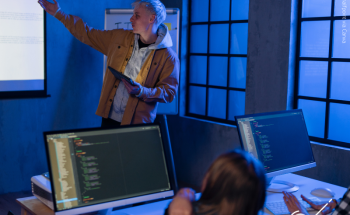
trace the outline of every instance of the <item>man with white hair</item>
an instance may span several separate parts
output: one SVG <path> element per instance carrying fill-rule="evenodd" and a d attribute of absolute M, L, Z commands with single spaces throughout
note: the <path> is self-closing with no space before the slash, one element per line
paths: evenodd
<path fill-rule="evenodd" d="M 166 17 L 166 10 L 164 5 L 158 0 L 136 0 L 132 5 L 134 9 L 133 15 L 130 19 L 133 30 L 118 29 L 107 31 L 93 29 L 85 24 L 81 18 L 63 13 L 57 2 L 51 3 L 46 0 L 39 0 L 38 2 L 46 12 L 55 17 L 64 24 L 67 29 L 80 41 L 92 47 L 107 56 L 107 67 L 109 66 L 129 77 L 133 80 L 136 86 L 134 86 L 123 80 L 121 82 L 107 69 L 103 82 L 100 99 L 96 114 L 102 117 L 102 127 L 106 127 L 133 124 L 150 123 L 155 120 L 158 102 L 169 103 L 173 100 L 177 92 L 179 79 L 179 61 L 175 52 L 171 49 L 172 43 L 169 31 L 166 26 L 162 23 Z"/>

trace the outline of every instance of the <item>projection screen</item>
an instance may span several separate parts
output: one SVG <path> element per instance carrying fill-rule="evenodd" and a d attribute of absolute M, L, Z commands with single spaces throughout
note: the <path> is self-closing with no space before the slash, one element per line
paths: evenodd
<path fill-rule="evenodd" d="M 45 41 L 45 14 L 43 10 L 36 1 L 20 0 L 0 0 L 0 87 L 0 98 L 37 97 L 46 96 L 46 64 Z"/>

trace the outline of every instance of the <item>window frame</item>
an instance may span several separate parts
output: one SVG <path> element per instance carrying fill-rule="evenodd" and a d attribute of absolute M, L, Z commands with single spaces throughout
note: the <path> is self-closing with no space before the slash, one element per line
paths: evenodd
<path fill-rule="evenodd" d="M 186 107 L 185 116 L 206 120 L 214 122 L 232 125 L 237 125 L 236 121 L 228 119 L 229 115 L 229 99 L 230 91 L 246 92 L 246 88 L 241 88 L 229 87 L 230 75 L 230 61 L 231 57 L 243 57 L 247 58 L 247 54 L 230 54 L 231 42 L 231 30 L 232 24 L 241 23 L 248 23 L 248 19 L 246 20 L 232 20 L 232 0 L 230 0 L 229 11 L 229 20 L 225 21 L 210 21 L 211 7 L 211 2 L 214 0 L 208 0 L 208 21 L 204 22 L 192 22 L 192 1 L 189 2 L 188 13 L 188 24 L 187 47 L 188 53 L 186 58 L 188 63 L 186 67 L 187 72 L 186 77 Z M 214 24 L 228 24 L 228 33 L 229 31 L 228 40 L 228 50 L 227 54 L 214 54 L 209 52 L 210 44 L 210 27 Z M 226 87 L 211 85 L 209 83 L 209 57 L 227 57 L 227 83 Z M 226 118 L 224 119 L 208 116 L 208 110 L 209 90 L 210 88 L 215 89 L 222 89 L 226 90 Z M 190 43 L 191 39 L 191 28 L 195 25 L 208 25 L 208 34 L 207 49 L 206 53 L 191 53 Z M 206 84 L 190 83 L 190 63 L 191 65 L 190 56 L 207 56 L 207 63 L 206 80 Z M 206 93 L 205 115 L 195 114 L 189 112 L 190 102 L 190 86 L 205 87 Z"/>
<path fill-rule="evenodd" d="M 331 0 L 331 13 L 330 17 L 318 17 L 302 18 L 302 10 L 303 0 L 299 0 L 298 3 L 297 34 L 295 70 L 294 89 L 294 97 L 293 108 L 298 110 L 299 99 L 315 101 L 325 102 L 326 106 L 325 113 L 325 119 L 324 137 L 322 138 L 310 136 L 310 140 L 313 141 L 323 143 L 330 145 L 343 147 L 350 148 L 350 143 L 332 140 L 328 139 L 329 131 L 329 126 L 330 104 L 332 103 L 345 104 L 350 105 L 350 101 L 334 99 L 330 99 L 331 76 L 332 62 L 350 62 L 350 58 L 332 58 L 334 21 L 339 20 L 350 20 L 350 16 L 346 16 L 346 19 L 343 19 L 343 16 L 334 16 L 335 0 Z M 330 27 L 329 48 L 328 57 L 324 58 L 318 57 L 301 57 L 300 54 L 301 50 L 300 46 L 301 38 L 301 23 L 304 21 L 330 21 Z M 328 62 L 327 79 L 327 83 L 326 98 L 322 98 L 307 96 L 303 96 L 299 95 L 299 68 L 301 60 L 313 61 L 317 61 Z"/>

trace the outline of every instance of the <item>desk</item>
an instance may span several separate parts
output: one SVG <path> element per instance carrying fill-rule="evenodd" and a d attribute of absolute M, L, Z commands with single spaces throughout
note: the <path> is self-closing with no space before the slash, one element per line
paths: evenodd
<path fill-rule="evenodd" d="M 32 196 L 31 197 L 21 198 L 20 198 L 16 200 L 19 205 L 20 203 L 21 209 L 21 215 L 37 215 L 41 214 L 50 215 L 54 215 L 54 211 L 53 211 L 48 207 L 37 199 L 36 197 Z"/>
<path fill-rule="evenodd" d="M 299 199 L 301 194 L 307 197 L 313 197 L 310 193 L 313 189 L 322 187 L 329 188 L 335 193 L 335 199 L 341 198 L 347 189 L 346 188 L 319 181 L 290 173 L 281 176 L 277 176 L 274 180 L 281 180 L 290 182 L 295 184 L 301 188 L 293 194 Z M 167 207 L 171 200 L 166 200 L 157 202 L 139 206 L 123 209 L 115 211 L 111 214 L 115 215 L 163 215 L 164 211 Z M 17 199 L 17 202 L 21 205 L 22 209 L 21 215 L 31 215 L 47 214 L 49 215 L 54 214 L 52 210 L 38 200 L 34 197 L 29 197 L 27 198 Z M 268 192 L 267 194 L 266 201 L 278 201 L 282 200 L 283 193 L 272 193 Z M 267 214 L 271 215 L 272 213 L 265 208 L 262 214 L 267 215 Z M 317 197 L 321 200 L 327 201 L 330 199 L 321 198 Z M 311 212 L 310 210 L 309 214 L 316 214 L 317 211 Z"/>
<path fill-rule="evenodd" d="M 290 174 L 280 175 L 282 176 L 278 176 L 273 180 L 280 180 L 290 182 L 295 184 L 295 185 L 299 186 L 299 190 L 297 192 L 293 192 L 294 195 L 298 198 L 300 198 L 301 193 L 302 194 L 306 197 L 315 197 L 310 194 L 310 193 L 313 189 L 318 188 L 328 188 L 332 190 L 335 194 L 334 199 L 338 199 L 342 197 L 347 190 L 347 188 L 342 187 L 316 180 L 301 176 L 295 174 L 289 173 Z M 266 202 L 271 201 L 278 201 L 283 200 L 283 194 L 281 193 L 274 193 L 268 192 L 267 191 Z M 264 210 L 264 214 L 273 214 L 265 208 Z M 322 201 L 327 201 L 330 199 L 317 197 L 318 198 Z M 316 214 L 317 211 L 309 211 L 310 214 Z"/>

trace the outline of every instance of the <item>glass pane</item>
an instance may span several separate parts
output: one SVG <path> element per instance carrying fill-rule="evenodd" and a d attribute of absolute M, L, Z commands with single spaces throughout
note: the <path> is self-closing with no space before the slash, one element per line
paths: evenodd
<path fill-rule="evenodd" d="M 350 58 L 350 40 L 346 40 L 350 38 L 350 30 L 348 33 L 348 28 L 350 25 L 350 20 L 337 20 L 339 21 L 334 21 L 333 44 L 332 57 L 335 58 Z"/>
<path fill-rule="evenodd" d="M 346 0 L 335 0 L 334 15 L 337 16 L 343 16 L 350 15 L 350 3 L 348 0 L 349 5 L 348 5 Z"/>
<path fill-rule="evenodd" d="M 204 87 L 190 86 L 189 107 L 189 112 L 192 113 L 196 114 L 205 115 L 206 97 L 206 88 Z"/>
<path fill-rule="evenodd" d="M 349 125 L 350 117 L 350 105 L 333 103 L 330 103 L 330 107 L 329 126 L 329 133 L 328 138 L 334 140 L 339 141 L 346 142 L 350 143 L 350 137 L 349 133 L 346 132 L 350 130 L 350 123 Z"/>
<path fill-rule="evenodd" d="M 324 102 L 307 100 L 299 99 L 298 103 L 298 109 L 302 109 L 306 123 L 307 128 L 309 136 L 319 137 L 320 138 L 324 138 L 325 117 L 325 113 L 326 103 Z"/>
<path fill-rule="evenodd" d="M 247 54 L 247 50 L 248 32 L 248 23 L 235 23 L 237 24 L 232 24 L 231 29 L 231 44 L 230 53 L 233 54 Z"/>
<path fill-rule="evenodd" d="M 219 89 L 209 88 L 209 92 L 208 111 L 208 116 L 224 119 L 226 119 L 226 95 L 227 91 L 225 90 Z"/>
<path fill-rule="evenodd" d="M 227 70 L 228 58 L 226 57 L 209 57 L 209 85 L 221 86 L 226 87 L 227 85 Z"/>
<path fill-rule="evenodd" d="M 303 6 L 302 4 L 303 10 L 302 16 L 303 18 L 308 17 L 327 17 L 331 16 L 331 6 L 332 0 L 303 0 Z"/>
<path fill-rule="evenodd" d="M 248 20 L 249 8 L 249 0 L 241 0 L 237 1 L 232 1 L 231 12 L 231 19 L 234 20 Z"/>
<path fill-rule="evenodd" d="M 202 84 L 206 84 L 207 70 L 207 57 L 205 56 L 190 56 L 190 83 Z"/>
<path fill-rule="evenodd" d="M 208 33 L 208 26 L 206 25 L 193 25 L 191 28 L 191 38 L 190 49 L 191 53 L 207 53 L 207 49 Z"/>
<path fill-rule="evenodd" d="M 329 52 L 330 22 L 331 21 L 305 21 L 307 22 L 302 22 L 301 27 L 301 39 L 300 56 L 303 57 L 328 57 Z"/>
<path fill-rule="evenodd" d="M 299 71 L 300 69 L 299 78 L 299 95 L 306 96 L 317 97 L 322 98 L 326 98 L 327 92 L 327 82 L 328 66 L 328 62 L 320 61 L 300 61 L 300 66 Z"/>
<path fill-rule="evenodd" d="M 222 0 L 218 1 L 211 1 L 210 7 L 211 11 L 210 17 L 210 21 L 225 21 L 229 20 L 229 16 L 230 0 Z"/>
<path fill-rule="evenodd" d="M 223 54 L 227 54 L 228 52 L 228 37 L 229 31 L 228 33 L 229 28 L 228 24 L 216 24 L 210 26 L 210 44 L 209 51 L 210 53 Z"/>
<path fill-rule="evenodd" d="M 229 111 L 228 120 L 230 120 L 234 121 L 236 119 L 233 117 L 240 115 L 244 115 L 245 111 L 245 92 L 237 91 L 229 91 Z"/>
<path fill-rule="evenodd" d="M 209 0 L 191 0 L 192 5 L 191 6 L 191 22 L 207 22 L 208 20 L 208 16 L 209 12 L 208 7 L 209 9 Z"/>
<path fill-rule="evenodd" d="M 350 63 L 348 62 L 334 62 L 332 63 L 331 84 L 331 93 L 330 95 L 331 99 L 347 100 L 350 101 Z"/>
<path fill-rule="evenodd" d="M 231 57 L 230 60 L 230 78 L 229 85 L 230 87 L 241 88 L 245 89 L 246 85 L 246 74 L 247 62 L 247 58 L 245 57 Z"/>

